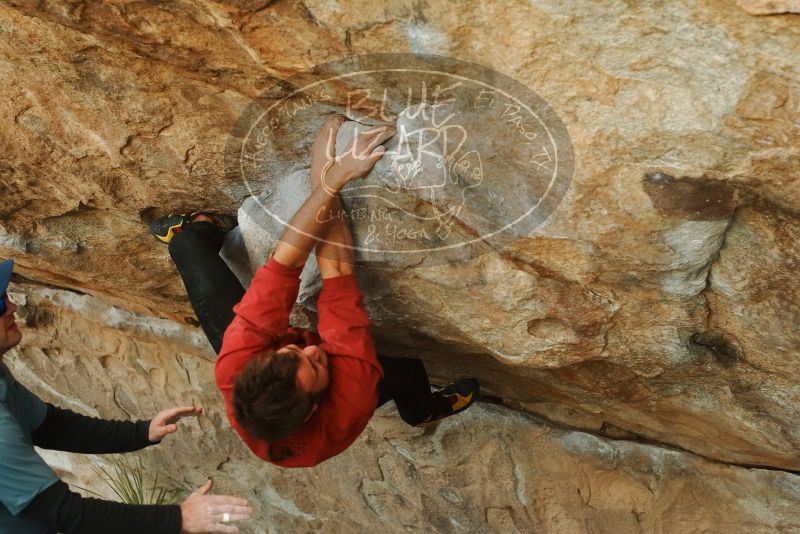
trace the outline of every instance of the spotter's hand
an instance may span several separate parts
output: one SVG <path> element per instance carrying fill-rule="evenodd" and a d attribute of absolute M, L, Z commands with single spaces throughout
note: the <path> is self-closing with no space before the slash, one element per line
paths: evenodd
<path fill-rule="evenodd" d="M 177 422 L 184 417 L 196 417 L 202 414 L 202 408 L 194 406 L 185 406 L 183 407 L 177 407 L 165 410 L 160 412 L 151 420 L 149 428 L 149 439 L 151 443 L 156 443 L 161 441 L 164 437 L 177 431 L 178 427 Z"/>

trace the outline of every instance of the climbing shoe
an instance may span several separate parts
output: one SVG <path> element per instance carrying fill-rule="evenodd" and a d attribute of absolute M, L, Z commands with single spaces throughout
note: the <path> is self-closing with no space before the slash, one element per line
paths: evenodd
<path fill-rule="evenodd" d="M 220 228 L 226 233 L 238 225 L 238 223 L 235 217 L 229 215 L 210 212 L 195 212 L 188 214 L 173 214 L 155 218 L 149 225 L 150 233 L 162 242 L 168 244 L 170 243 L 175 234 L 179 233 L 185 226 L 192 222 L 193 218 L 198 215 L 203 215 L 210 218 L 212 223 Z"/>
<path fill-rule="evenodd" d="M 477 399 L 480 393 L 480 385 L 477 379 L 469 378 L 461 379 L 442 388 L 436 391 L 433 395 L 444 401 L 439 403 L 439 405 L 427 419 L 416 426 L 424 426 L 462 412 L 471 406 Z"/>

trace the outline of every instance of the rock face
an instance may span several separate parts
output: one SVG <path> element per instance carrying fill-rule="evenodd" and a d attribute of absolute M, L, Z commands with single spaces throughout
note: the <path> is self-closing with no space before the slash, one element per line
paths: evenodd
<path fill-rule="evenodd" d="M 7 360 L 13 373 L 49 401 L 89 414 L 120 418 L 146 417 L 169 404 L 200 403 L 207 411 L 198 421 L 184 421 L 179 433 L 141 455 L 150 475 L 172 484 L 198 486 L 211 476 L 219 491 L 238 492 L 254 502 L 257 517 L 243 526 L 243 532 L 430 532 L 567 533 L 624 532 L 793 532 L 800 529 L 800 477 L 786 472 L 729 466 L 680 451 L 561 428 L 530 415 L 483 403 L 460 416 L 425 430 L 405 426 L 391 405 L 381 408 L 360 439 L 341 455 L 310 470 L 285 470 L 255 460 L 225 423 L 224 410 L 214 386 L 210 351 L 195 329 L 121 310 L 88 295 L 28 284 L 15 285 L 12 296 L 20 302 L 25 341 Z M 107 458 L 45 452 L 46 458 L 70 484 L 106 494 L 110 493 L 88 467 L 106 464 Z"/>
<path fill-rule="evenodd" d="M 122 411 L 139 415 L 174 398 L 194 398 L 215 405 L 207 352 L 196 326 L 182 285 L 163 247 L 157 246 L 142 224 L 160 213 L 208 207 L 235 212 L 250 196 L 268 193 L 274 207 L 300 202 L 311 137 L 323 120 L 319 114 L 265 137 L 268 157 L 257 182 L 245 182 L 228 172 L 225 150 L 238 119 L 255 102 L 272 103 L 271 92 L 313 65 L 355 54 L 386 52 L 441 54 L 483 64 L 528 86 L 550 105 L 569 133 L 576 168 L 564 197 L 543 224 L 476 255 L 396 269 L 365 267 L 359 272 L 382 353 L 423 357 L 438 380 L 473 374 L 505 405 L 578 430 L 554 430 L 540 419 L 482 408 L 469 422 L 500 438 L 456 446 L 457 425 L 423 438 L 382 418 L 371 426 L 358 451 L 374 460 L 361 474 L 356 455 L 307 475 L 278 473 L 261 466 L 275 484 L 261 496 L 281 509 L 286 526 L 315 520 L 316 530 L 372 525 L 387 513 L 408 513 L 391 525 L 416 525 L 421 529 L 528 531 L 534 526 L 569 532 L 574 510 L 557 509 L 576 478 L 520 505 L 513 487 L 491 486 L 498 503 L 472 489 L 469 496 L 425 496 L 415 483 L 412 503 L 397 476 L 455 478 L 465 450 L 479 451 L 464 486 L 501 483 L 479 470 L 502 450 L 518 450 L 520 469 L 545 470 L 529 450 L 548 451 L 570 463 L 586 462 L 587 485 L 609 473 L 629 500 L 607 504 L 611 516 L 595 517 L 584 493 L 579 521 L 587 531 L 686 530 L 671 524 L 629 524 L 631 510 L 658 509 L 659 521 L 669 521 L 664 499 L 634 492 L 635 485 L 686 498 L 668 479 L 641 483 L 662 466 L 654 458 L 615 465 L 569 447 L 570 439 L 597 440 L 597 448 L 644 447 L 605 439 L 640 439 L 689 452 L 668 451 L 688 481 L 727 480 L 708 506 L 720 515 L 671 519 L 715 526 L 727 520 L 765 530 L 798 528 L 763 514 L 755 502 L 736 512 L 719 504 L 734 502 L 734 485 L 774 486 L 779 473 L 728 468 L 715 462 L 800 471 L 800 286 L 797 273 L 800 261 L 800 16 L 751 17 L 764 2 L 678 2 L 564 4 L 548 0 L 509 3 L 280 1 L 42 2 L 11 0 L 0 4 L 0 197 L 0 256 L 14 256 L 23 278 L 47 288 L 64 288 L 92 295 L 52 297 L 98 303 L 114 328 L 80 332 L 78 314 L 59 323 L 53 310 L 29 321 L 28 342 L 15 364 L 40 393 L 113 416 L 104 403 L 113 398 Z M 177 451 L 198 466 L 219 455 L 220 472 L 253 469 L 219 413 L 200 423 L 213 439 Z M 278 226 L 247 233 L 238 235 L 251 255 L 239 264 L 242 277 L 264 257 Z M 496 221 L 484 202 L 454 218 L 462 234 Z M 517 153 L 500 129 L 491 131 L 497 161 Z M 458 528 L 441 509 L 470 505 L 470 522 Z M 524 186 L 535 177 L 531 165 L 508 167 Z M 339 494 L 364 515 L 344 520 L 333 511 L 352 508 L 330 496 Z M 322 497 L 294 488 L 300 478 L 326 488 Z M 368 484 L 335 478 L 337 469 L 352 471 Z M 430 463 L 410 451 L 439 447 Z M 369 229 L 355 223 L 356 240 L 363 246 Z M 102 392 L 89 392 L 96 377 L 106 375 Z M 313 306 L 314 286 L 309 284 L 302 303 Z M 126 341 L 124 334 L 150 336 L 146 342 Z M 60 342 L 75 344 L 74 352 L 58 352 Z M 344 102 L 334 100 L 327 108 L 346 110 Z"/>
<path fill-rule="evenodd" d="M 780 1 L 770 0 L 740 0 L 737 4 L 749 13 L 755 15 L 769 15 L 789 13 L 800 13 L 800 3 L 796 0 L 784 0 Z"/>

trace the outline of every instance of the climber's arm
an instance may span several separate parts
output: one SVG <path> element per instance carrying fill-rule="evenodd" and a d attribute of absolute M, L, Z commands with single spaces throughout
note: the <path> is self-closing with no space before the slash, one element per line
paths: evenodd
<path fill-rule="evenodd" d="M 339 173 L 332 173 L 328 175 L 331 185 L 331 189 L 320 187 L 314 188 L 311 194 L 291 219 L 284 232 L 273 254 L 274 259 L 287 268 L 294 269 L 302 267 L 305 263 L 311 250 L 317 242 L 317 237 L 330 216 L 331 209 L 338 192 L 345 183 Z"/>
<path fill-rule="evenodd" d="M 325 279 L 352 274 L 354 259 L 352 236 L 346 218 L 340 195 L 336 194 L 332 202 L 330 210 L 330 218 L 321 229 L 315 252 L 321 277 Z M 338 115 L 329 118 L 318 136 L 312 149 L 312 165 L 310 179 L 312 189 L 322 186 L 322 172 L 325 162 L 319 163 L 323 159 L 320 143 L 328 138 L 332 144 L 339 127 L 345 121 L 344 117 Z"/>
<path fill-rule="evenodd" d="M 340 218 L 330 222 L 322 241 L 317 244 L 316 251 L 317 262 L 322 280 L 353 274 L 354 260 L 353 239 L 348 225 L 344 218 L 344 211 L 340 199 L 333 211 L 343 214 Z"/>
<path fill-rule="evenodd" d="M 337 217 L 336 206 L 341 206 L 338 196 L 339 191 L 351 180 L 362 178 L 367 175 L 383 154 L 383 147 L 375 149 L 394 134 L 394 128 L 387 127 L 376 128 L 360 134 L 352 141 L 343 155 L 335 157 L 336 134 L 343 118 L 331 118 L 323 127 L 312 148 L 312 193 L 291 219 L 273 255 L 276 261 L 290 268 L 298 268 L 304 265 L 312 248 L 317 244 L 319 238 L 327 229 L 328 223 Z M 317 176 L 317 186 L 313 186 L 313 176 Z"/>

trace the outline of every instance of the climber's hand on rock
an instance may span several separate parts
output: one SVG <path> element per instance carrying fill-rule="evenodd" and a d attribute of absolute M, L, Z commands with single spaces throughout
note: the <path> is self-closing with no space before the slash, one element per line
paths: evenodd
<path fill-rule="evenodd" d="M 381 144 L 390 138 L 396 133 L 396 129 L 392 126 L 385 125 L 373 128 L 356 136 L 350 143 L 345 152 L 327 163 L 322 175 L 322 185 L 327 189 L 338 191 L 351 180 L 363 178 L 371 171 L 377 161 L 383 156 L 385 149 Z"/>
<path fill-rule="evenodd" d="M 231 533 L 238 533 L 239 529 L 229 523 L 248 519 L 252 513 L 252 509 L 246 499 L 230 496 L 207 495 L 214 484 L 210 479 L 206 484 L 194 492 L 180 505 L 182 518 L 182 531 L 189 533 L 208 533 L 212 532 Z"/>
<path fill-rule="evenodd" d="M 152 443 L 156 443 L 162 440 L 166 436 L 178 430 L 177 422 L 184 417 L 195 417 L 202 414 L 202 408 L 194 406 L 182 406 L 168 409 L 160 412 L 150 421 L 148 440 Z"/>
<path fill-rule="evenodd" d="M 312 187 L 316 187 L 318 183 L 326 164 L 335 159 L 335 147 L 338 131 L 341 125 L 348 119 L 343 115 L 335 114 L 328 117 L 318 133 L 312 146 L 311 165 Z"/>

